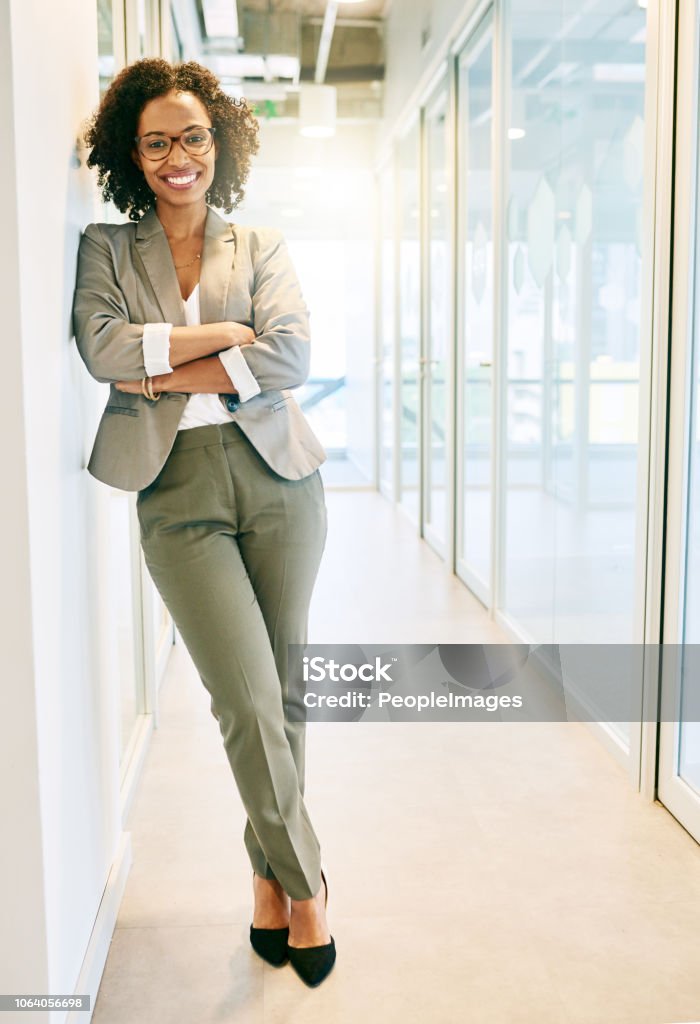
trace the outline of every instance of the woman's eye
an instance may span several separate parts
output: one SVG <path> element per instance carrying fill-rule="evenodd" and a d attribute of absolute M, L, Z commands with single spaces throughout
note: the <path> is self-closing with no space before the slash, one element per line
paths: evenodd
<path fill-rule="evenodd" d="M 190 144 L 197 144 L 203 142 L 205 137 L 202 133 L 194 133 L 186 136 L 186 142 Z"/>
<path fill-rule="evenodd" d="M 164 144 L 164 140 L 152 140 L 147 142 L 147 147 L 149 150 L 153 150 L 161 148 Z"/>

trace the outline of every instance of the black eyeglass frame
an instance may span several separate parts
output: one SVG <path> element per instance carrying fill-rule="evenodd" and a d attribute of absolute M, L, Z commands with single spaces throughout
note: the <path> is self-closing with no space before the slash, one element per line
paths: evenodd
<path fill-rule="evenodd" d="M 166 133 L 153 132 L 143 136 L 135 136 L 134 138 L 139 154 L 146 159 L 153 161 L 158 161 L 166 158 L 172 150 L 172 146 L 175 141 L 178 141 L 185 152 L 195 156 L 204 155 L 210 151 L 214 143 L 216 128 L 214 127 L 195 125 L 185 130 L 178 135 L 174 136 L 167 135 Z M 210 136 L 210 143 L 207 149 L 198 153 L 191 153 L 183 144 L 181 137 L 196 130 L 203 130 L 209 132 Z M 150 138 L 169 139 L 170 146 L 167 152 L 155 157 L 146 155 L 140 148 L 141 140 Z"/>

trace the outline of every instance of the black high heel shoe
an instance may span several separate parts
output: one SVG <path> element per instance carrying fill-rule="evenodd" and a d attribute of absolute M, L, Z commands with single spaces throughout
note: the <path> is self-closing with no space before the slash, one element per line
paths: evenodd
<path fill-rule="evenodd" d="M 319 985 L 331 971 L 336 959 L 336 950 L 333 935 L 329 943 L 324 945 L 309 947 L 293 947 L 286 943 L 286 951 L 290 961 L 298 974 L 305 983 L 311 987 Z M 324 873 L 320 871 L 325 888 L 325 906 L 327 906 L 328 896 L 328 889 Z"/>
<path fill-rule="evenodd" d="M 288 961 L 287 942 L 289 934 L 289 927 L 271 929 L 254 927 L 251 923 L 250 928 L 250 941 L 253 948 L 265 961 L 276 967 L 284 965 Z"/>

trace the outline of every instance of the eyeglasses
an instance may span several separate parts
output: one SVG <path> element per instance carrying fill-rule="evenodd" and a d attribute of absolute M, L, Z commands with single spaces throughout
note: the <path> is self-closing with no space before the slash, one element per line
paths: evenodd
<path fill-rule="evenodd" d="M 168 156 L 172 148 L 173 142 L 178 141 L 185 152 L 195 156 L 205 155 L 212 147 L 216 130 L 212 127 L 193 126 L 176 136 L 169 136 L 165 133 L 153 132 L 141 137 L 134 137 L 139 153 L 144 157 L 151 160 L 161 160 Z"/>

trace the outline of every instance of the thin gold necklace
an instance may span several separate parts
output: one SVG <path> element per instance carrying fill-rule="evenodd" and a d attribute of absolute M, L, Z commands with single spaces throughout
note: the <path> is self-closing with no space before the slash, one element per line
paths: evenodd
<path fill-rule="evenodd" d="M 195 261 L 201 258 L 201 253 L 198 253 L 192 260 L 187 263 L 183 265 L 174 265 L 176 269 L 184 269 L 189 267 L 194 264 Z"/>

